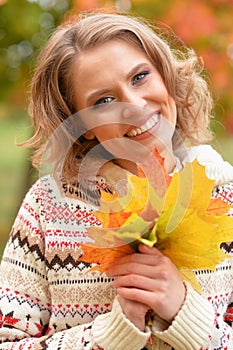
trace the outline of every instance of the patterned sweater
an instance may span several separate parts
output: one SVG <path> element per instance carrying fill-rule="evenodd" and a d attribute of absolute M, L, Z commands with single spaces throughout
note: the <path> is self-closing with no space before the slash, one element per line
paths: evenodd
<path fill-rule="evenodd" d="M 187 283 L 187 296 L 182 307 L 171 325 L 155 316 L 151 327 L 144 332 L 139 331 L 124 315 L 117 299 L 116 292 L 110 285 L 111 279 L 104 274 L 90 268 L 96 265 L 83 259 L 83 246 L 90 242 L 85 228 L 101 224 L 93 214 L 95 206 L 88 203 L 91 196 L 93 204 L 99 197 L 99 187 L 103 186 L 105 180 L 101 178 L 95 191 L 89 191 L 78 184 L 70 186 L 64 185 L 60 190 L 52 177 L 46 176 L 37 181 L 27 194 L 18 213 L 1 262 L 0 279 L 0 349 L 15 350 L 43 349 L 54 350 L 96 350 L 100 349 L 113 350 L 138 350 L 142 349 L 177 350 L 233 350 L 233 331 L 231 325 L 233 318 L 233 259 L 228 258 L 216 267 L 216 272 L 205 270 L 195 272 L 203 291 L 202 296 L 191 288 Z M 200 163 L 205 163 L 208 176 L 216 179 L 216 186 L 213 191 L 213 197 L 219 197 L 232 204 L 233 198 L 233 168 L 214 151 L 206 145 L 190 149 L 189 156 L 185 161 L 197 158 Z M 233 245 L 229 243 L 224 243 L 221 247 L 229 252 Z"/>

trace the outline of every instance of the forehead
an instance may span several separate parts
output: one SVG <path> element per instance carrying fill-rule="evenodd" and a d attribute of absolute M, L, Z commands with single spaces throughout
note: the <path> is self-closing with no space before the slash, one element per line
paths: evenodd
<path fill-rule="evenodd" d="M 99 66 L 105 66 L 105 68 L 112 67 L 116 67 L 120 64 L 122 69 L 122 65 L 128 66 L 132 66 L 133 62 L 138 60 L 142 60 L 150 61 L 147 55 L 143 49 L 135 44 L 119 39 L 113 39 L 93 47 L 84 50 L 80 54 L 76 62 L 76 69 L 81 73 L 86 73 L 90 72 L 97 71 Z"/>

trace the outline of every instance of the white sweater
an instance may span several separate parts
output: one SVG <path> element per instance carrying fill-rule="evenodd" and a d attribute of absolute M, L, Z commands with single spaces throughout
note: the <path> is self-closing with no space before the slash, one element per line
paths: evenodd
<path fill-rule="evenodd" d="M 98 192 L 92 194 L 80 188 L 78 184 L 64 187 L 62 196 L 54 180 L 48 176 L 37 181 L 27 194 L 17 216 L 2 260 L 0 274 L 0 349 L 17 350 L 41 349 L 54 350 L 95 350 L 99 349 L 112 350 L 141 350 L 144 346 L 148 349 L 169 350 L 173 348 L 177 350 L 233 350 L 233 332 L 229 322 L 233 319 L 233 312 L 231 307 L 233 287 L 233 266 L 232 259 L 226 259 L 212 272 L 204 270 L 195 272 L 203 291 L 201 296 L 187 283 L 187 294 L 184 304 L 171 325 L 154 316 L 153 325 L 144 332 L 140 332 L 124 315 L 117 299 L 116 292 L 110 285 L 111 279 L 97 271 L 89 271 L 96 264 L 86 260 L 81 247 L 90 241 L 86 233 L 86 227 L 100 224 L 92 212 L 94 207 L 81 199 L 93 195 L 95 200 Z M 198 146 L 190 149 L 185 159 L 180 155 L 181 162 L 191 161 L 195 158 L 206 167 L 207 175 L 216 181 L 217 185 L 224 184 L 213 191 L 213 196 L 227 195 L 228 201 L 233 203 L 233 184 L 228 183 L 233 177 L 233 168 L 208 146 Z M 152 334 L 153 344 L 149 342 Z"/>

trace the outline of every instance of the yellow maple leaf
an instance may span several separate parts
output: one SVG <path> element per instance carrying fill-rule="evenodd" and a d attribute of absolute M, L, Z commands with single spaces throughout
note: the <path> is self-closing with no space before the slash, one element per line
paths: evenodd
<path fill-rule="evenodd" d="M 92 268 L 92 270 L 98 270 L 102 272 L 106 270 L 108 266 L 117 258 L 126 254 L 130 254 L 136 250 L 140 241 L 151 246 L 156 242 L 155 232 L 150 229 L 152 221 L 143 219 L 143 215 L 145 208 L 150 203 L 149 196 L 153 192 L 147 179 L 132 175 L 128 177 L 128 189 L 126 197 L 120 197 L 115 195 L 103 194 L 101 198 L 101 203 L 99 211 L 94 212 L 95 216 L 101 221 L 103 227 L 91 227 L 87 229 L 88 235 L 93 241 L 92 243 L 87 245 L 88 249 L 84 248 L 84 255 L 82 259 L 88 259 L 89 262 L 93 261 L 100 265 Z M 153 208 L 148 206 L 148 210 L 145 211 L 149 217 L 148 212 L 153 219 L 156 213 Z M 86 255 L 89 247 L 91 251 L 91 255 Z"/>
<path fill-rule="evenodd" d="M 121 227 L 128 219 L 132 222 L 132 215 L 138 214 L 147 221 L 151 221 L 155 219 L 157 213 L 156 210 L 160 210 L 163 205 L 163 198 L 161 194 L 161 190 L 164 196 L 165 191 L 171 180 L 171 177 L 167 175 L 164 165 L 164 159 L 155 150 L 146 162 L 138 165 L 138 172 L 139 176 L 133 175 L 128 175 L 127 190 L 125 197 L 121 197 L 116 193 L 112 194 L 101 191 L 101 204 L 98 210 L 94 213 L 103 225 L 103 227 L 112 229 Z M 151 204 L 152 202 L 156 202 L 156 209 Z"/>
<path fill-rule="evenodd" d="M 128 178 L 127 188 L 127 192 L 126 196 L 122 197 L 114 195 L 111 196 L 110 194 L 101 193 L 101 204 L 98 211 L 94 212 L 95 216 L 100 220 L 104 227 L 109 228 L 120 228 L 129 217 L 132 213 L 140 215 L 143 211 L 148 203 L 149 193 L 149 183 L 145 178 L 141 178 L 133 175 L 129 175 Z"/>
<path fill-rule="evenodd" d="M 214 184 L 213 180 L 208 179 L 205 173 L 205 168 L 195 161 L 192 163 L 187 163 L 183 170 L 179 173 L 174 174 L 173 178 L 167 191 L 163 209 L 157 221 L 157 226 L 156 230 L 157 240 L 156 247 L 173 261 L 185 278 L 189 280 L 196 289 L 200 289 L 199 288 L 192 272 L 195 269 L 202 269 L 215 270 L 216 265 L 220 263 L 227 256 L 220 247 L 221 242 L 233 241 L 233 218 L 227 215 L 230 206 L 225 204 L 220 204 L 219 200 L 211 200 L 211 196 Z"/>

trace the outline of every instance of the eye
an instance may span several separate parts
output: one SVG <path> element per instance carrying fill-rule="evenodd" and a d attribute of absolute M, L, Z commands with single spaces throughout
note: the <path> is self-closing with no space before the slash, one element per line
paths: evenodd
<path fill-rule="evenodd" d="M 102 98 L 101 98 L 95 103 L 93 107 L 96 108 L 97 108 L 104 105 L 111 103 L 114 99 L 113 97 L 107 96 Z"/>
<path fill-rule="evenodd" d="M 143 71 L 135 75 L 132 80 L 132 84 L 134 85 L 142 81 L 150 72 L 147 70 L 148 71 Z"/>

